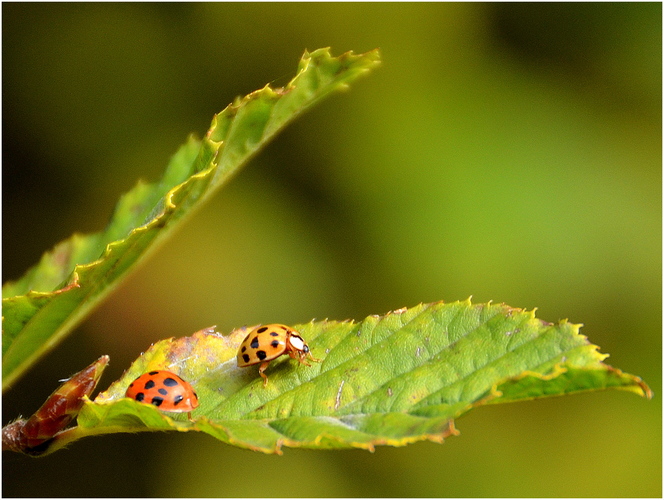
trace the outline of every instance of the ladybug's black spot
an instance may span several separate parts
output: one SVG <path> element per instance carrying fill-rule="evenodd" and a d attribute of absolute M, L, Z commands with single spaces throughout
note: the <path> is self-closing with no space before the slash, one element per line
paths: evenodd
<path fill-rule="evenodd" d="M 278 340 L 274 340 L 271 342 L 271 346 L 275 348 L 279 346 L 279 342 Z"/>
<path fill-rule="evenodd" d="M 129 388 L 133 387 L 134 383 L 133 382 L 127 387 Z"/>
<path fill-rule="evenodd" d="M 261 350 L 260 350 L 256 352 L 257 357 L 261 360 L 263 360 L 267 357 L 267 353 L 265 351 Z"/>
<path fill-rule="evenodd" d="M 174 405 L 178 405 L 180 403 L 184 400 L 184 397 L 181 395 L 179 395 L 174 398 L 173 403 Z"/>
<path fill-rule="evenodd" d="M 148 390 L 154 387 L 155 385 L 155 384 L 154 380 L 150 380 L 145 383 L 144 389 Z"/>
<path fill-rule="evenodd" d="M 243 352 L 243 354 L 246 350 L 246 346 L 242 346 L 241 352 Z"/>
<path fill-rule="evenodd" d="M 168 377 L 164 379 L 163 384 L 168 387 L 178 386 L 178 381 L 170 377 Z"/>
<path fill-rule="evenodd" d="M 153 397 L 150 403 L 158 407 L 163 403 L 164 399 L 160 397 Z"/>
<path fill-rule="evenodd" d="M 165 396 L 169 393 L 168 392 L 166 389 L 160 388 L 159 390 L 158 388 L 158 393 L 164 396 Z"/>
<path fill-rule="evenodd" d="M 157 371 L 153 371 L 149 372 L 149 375 L 153 375 L 153 376 L 157 374 L 159 372 Z"/>
<path fill-rule="evenodd" d="M 141 392 L 142 393 L 137 393 L 135 397 L 135 400 L 141 402 L 144 400 L 145 394 Z"/>
<path fill-rule="evenodd" d="M 272 331 L 271 333 L 270 331 L 270 335 L 275 337 L 280 335 L 279 334 L 279 333 L 275 331 Z"/>
<path fill-rule="evenodd" d="M 250 344 L 250 346 L 254 349 L 258 348 L 259 344 L 259 341 L 257 336 L 253 338 Z"/>
<path fill-rule="evenodd" d="M 266 331 L 268 328 L 269 327 L 265 326 L 260 328 L 256 331 L 259 333 L 262 333 Z"/>
<path fill-rule="evenodd" d="M 250 360 L 250 356 L 247 354 L 243 354 L 243 356 L 242 356 L 245 363 L 248 363 Z"/>

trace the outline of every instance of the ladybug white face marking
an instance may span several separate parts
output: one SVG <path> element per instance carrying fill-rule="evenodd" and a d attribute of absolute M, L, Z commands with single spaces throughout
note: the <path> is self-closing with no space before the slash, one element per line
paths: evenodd
<path fill-rule="evenodd" d="M 320 362 L 310 352 L 309 347 L 299 333 L 285 325 L 277 324 L 271 324 L 257 327 L 251 331 L 240 345 L 237 356 L 237 363 L 239 367 L 251 366 L 260 363 L 259 373 L 264 380 L 264 386 L 267 386 L 267 377 L 264 372 L 270 362 L 284 354 L 288 354 L 291 358 L 296 359 L 301 363 L 310 366 L 306 360 L 307 356 L 313 361 Z"/>
<path fill-rule="evenodd" d="M 292 347 L 296 350 L 301 351 L 305 351 L 305 346 L 307 351 L 308 351 L 308 347 L 302 338 L 296 335 L 292 334 L 289 339 L 289 342 Z"/>

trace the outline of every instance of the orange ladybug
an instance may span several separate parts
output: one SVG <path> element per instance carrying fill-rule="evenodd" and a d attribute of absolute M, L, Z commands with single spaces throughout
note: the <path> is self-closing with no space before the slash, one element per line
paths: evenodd
<path fill-rule="evenodd" d="M 174 373 L 164 370 L 156 370 L 145 373 L 132 382 L 127 389 L 126 396 L 140 402 L 151 404 L 164 411 L 173 412 L 187 412 L 191 421 L 191 413 L 199 404 L 197 395 L 190 384 Z"/>
<path fill-rule="evenodd" d="M 257 327 L 250 332 L 241 344 L 237 356 L 237 363 L 239 367 L 246 367 L 260 363 L 259 374 L 264 380 L 264 388 L 268 384 L 268 378 L 264 373 L 270 362 L 283 354 L 287 354 L 292 358 L 307 366 L 312 366 L 306 361 L 307 357 L 316 362 L 321 361 L 313 357 L 307 344 L 297 331 L 283 324 L 270 324 Z"/>

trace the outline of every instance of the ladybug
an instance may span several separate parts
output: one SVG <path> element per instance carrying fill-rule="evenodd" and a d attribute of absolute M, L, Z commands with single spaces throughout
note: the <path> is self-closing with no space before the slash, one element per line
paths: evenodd
<path fill-rule="evenodd" d="M 292 358 L 307 366 L 311 366 L 306 360 L 307 356 L 317 363 L 321 361 L 313 357 L 307 344 L 297 331 L 285 325 L 279 324 L 270 324 L 257 327 L 250 332 L 241 344 L 237 356 L 237 363 L 239 367 L 246 367 L 260 363 L 259 372 L 264 381 L 263 385 L 267 387 L 268 377 L 264 374 L 269 362 L 286 353 Z"/>
<path fill-rule="evenodd" d="M 157 406 L 160 410 L 172 412 L 187 412 L 191 421 L 191 411 L 199 405 L 198 396 L 190 384 L 172 372 L 164 370 L 155 370 L 141 375 L 128 386 L 125 396 L 140 402 L 148 403 Z"/>

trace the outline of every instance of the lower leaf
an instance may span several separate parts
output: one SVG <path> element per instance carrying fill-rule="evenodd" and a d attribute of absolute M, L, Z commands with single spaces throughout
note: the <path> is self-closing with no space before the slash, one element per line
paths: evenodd
<path fill-rule="evenodd" d="M 207 433 L 226 443 L 266 453 L 280 453 L 283 446 L 322 449 L 359 448 L 370 450 L 379 445 L 400 446 L 420 440 L 440 442 L 456 432 L 453 421 L 476 406 L 509 402 L 583 391 L 620 388 L 651 398 L 652 392 L 642 380 L 603 363 L 606 357 L 579 332 L 579 327 L 564 320 L 554 325 L 537 319 L 534 313 L 502 304 L 473 304 L 469 301 L 425 304 L 354 322 L 322 321 L 293 326 L 321 362 L 306 366 L 285 355 L 272 360 L 266 370 L 270 380 L 265 388 L 256 366 L 239 367 L 236 360 L 238 348 L 254 327 L 243 327 L 223 336 L 211 327 L 184 338 L 160 340 L 136 360 L 123 376 L 93 401 L 86 400 L 78 419 L 78 427 L 60 436 L 60 444 L 88 435 L 153 430 L 201 431 Z M 169 413 L 124 397 L 128 385 L 143 373 L 153 370 L 172 370 L 194 387 L 200 402 L 189 421 L 186 414 Z"/>

